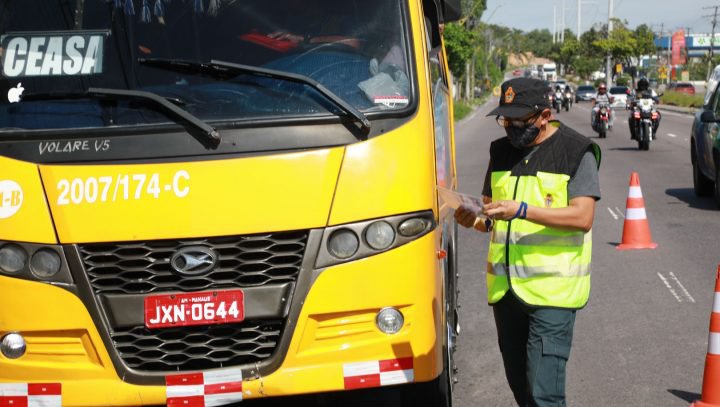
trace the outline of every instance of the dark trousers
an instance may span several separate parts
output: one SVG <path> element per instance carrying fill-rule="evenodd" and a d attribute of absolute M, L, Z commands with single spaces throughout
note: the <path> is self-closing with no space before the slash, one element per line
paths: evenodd
<path fill-rule="evenodd" d="M 498 335 L 499 346 L 503 359 L 506 376 L 516 401 L 520 407 L 566 407 L 565 389 L 566 365 L 570 353 L 576 310 L 540 308 L 531 308 L 521 303 L 512 292 L 508 292 L 493 308 Z"/>

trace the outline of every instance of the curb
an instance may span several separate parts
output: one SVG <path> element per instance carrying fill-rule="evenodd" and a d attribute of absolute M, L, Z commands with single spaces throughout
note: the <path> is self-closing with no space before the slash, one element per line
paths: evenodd
<path fill-rule="evenodd" d="M 690 115 L 694 115 L 698 110 L 697 108 L 690 108 L 668 105 L 657 105 L 657 109 L 663 111 L 671 112 Z"/>
<path fill-rule="evenodd" d="M 489 103 L 495 99 L 497 99 L 492 96 L 491 96 L 483 103 L 479 105 L 474 109 L 465 117 L 462 119 L 458 121 L 454 121 L 454 122 L 456 126 L 471 120 L 478 114 L 479 114 L 482 109 L 486 107 Z"/>

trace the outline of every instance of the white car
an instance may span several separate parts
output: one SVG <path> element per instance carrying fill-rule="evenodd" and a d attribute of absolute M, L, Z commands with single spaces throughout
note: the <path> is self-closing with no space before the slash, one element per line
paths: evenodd
<path fill-rule="evenodd" d="M 612 86 L 609 91 L 610 96 L 614 99 L 612 105 L 615 108 L 626 108 L 628 102 L 628 98 L 631 93 L 630 89 L 626 86 Z"/>

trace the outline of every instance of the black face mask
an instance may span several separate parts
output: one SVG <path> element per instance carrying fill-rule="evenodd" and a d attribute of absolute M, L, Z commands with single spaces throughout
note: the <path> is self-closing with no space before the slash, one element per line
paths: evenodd
<path fill-rule="evenodd" d="M 509 139 L 511 144 L 516 148 L 521 149 L 527 147 L 538 137 L 540 130 L 541 129 L 533 125 L 530 125 L 526 127 L 517 127 L 511 126 L 506 128 L 506 133 Z"/>

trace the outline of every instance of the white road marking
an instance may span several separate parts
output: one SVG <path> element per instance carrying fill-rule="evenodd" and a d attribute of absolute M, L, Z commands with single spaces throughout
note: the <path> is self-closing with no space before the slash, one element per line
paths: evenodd
<path fill-rule="evenodd" d="M 678 137 L 677 136 L 677 135 L 670 133 L 668 133 L 667 136 L 674 138 Z"/>
<path fill-rule="evenodd" d="M 684 286 L 674 274 L 675 273 L 671 272 L 669 274 L 672 279 L 676 282 L 683 292 L 692 303 L 696 303 L 695 302 L 694 298 L 690 295 L 688 291 Z"/>
<path fill-rule="evenodd" d="M 657 274 L 662 281 L 668 289 L 672 295 L 676 298 L 677 302 L 682 302 L 681 298 L 667 280 L 661 273 L 657 272 Z"/>
<path fill-rule="evenodd" d="M 608 207 L 609 208 L 607 208 L 611 215 L 615 220 L 618 220 L 619 218 L 613 211 L 612 209 Z"/>
<path fill-rule="evenodd" d="M 689 141 L 689 139 L 688 138 L 684 138 L 684 141 Z"/>
<path fill-rule="evenodd" d="M 629 122 L 627 120 L 623 120 L 623 123 L 626 124 Z"/>
<path fill-rule="evenodd" d="M 625 218 L 624 212 L 618 208 L 616 206 L 615 208 L 617 211 L 620 217 Z"/>

